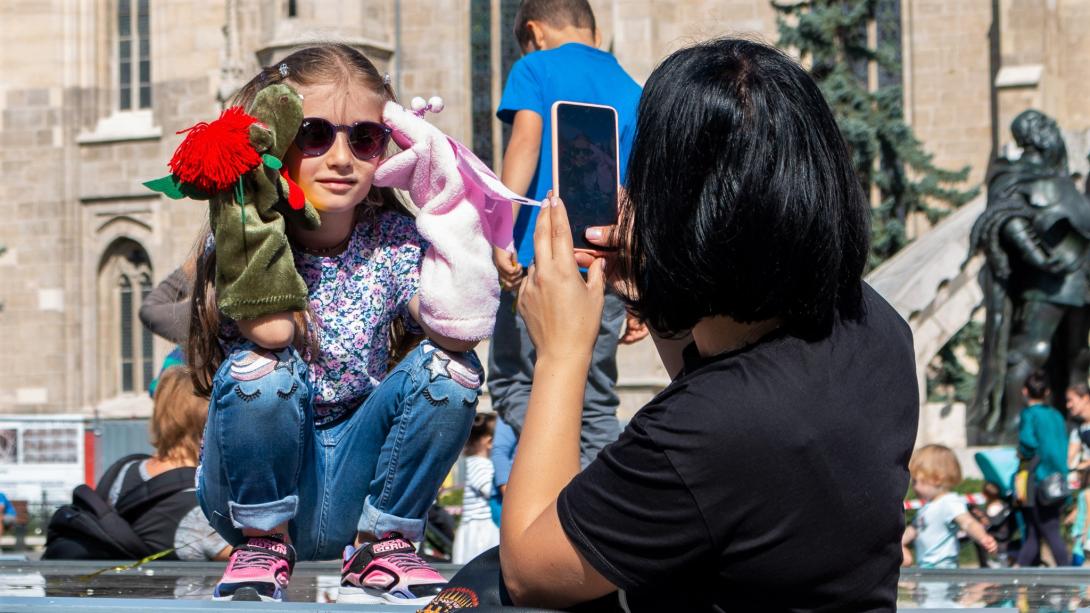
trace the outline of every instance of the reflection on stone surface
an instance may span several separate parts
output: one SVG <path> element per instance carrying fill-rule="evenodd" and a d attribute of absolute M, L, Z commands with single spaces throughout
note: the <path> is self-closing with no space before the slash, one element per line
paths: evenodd
<path fill-rule="evenodd" d="M 193 600 L 210 601 L 213 589 L 224 569 L 224 563 L 184 562 L 153 562 L 141 567 L 122 570 L 111 570 L 118 563 L 79 561 L 24 561 L 10 562 L 0 561 L 0 597 L 73 597 Z M 290 602 L 335 603 L 340 579 L 340 565 L 336 562 L 305 562 L 297 565 L 287 592 L 287 597 Z M 449 578 L 457 568 L 450 565 L 439 565 L 440 572 Z"/>
<path fill-rule="evenodd" d="M 42 574 L 35 572 L 24 573 L 20 572 L 2 572 L 0 576 L 0 596 L 18 596 L 37 597 L 46 596 L 46 581 Z"/>
<path fill-rule="evenodd" d="M 973 569 L 945 571 L 904 568 L 898 587 L 898 607 L 902 610 L 943 610 L 967 608 L 984 608 L 1014 610 L 1021 612 L 1070 612 L 1090 607 L 1090 572 L 1075 568 L 1031 569 Z M 92 573 L 114 564 L 91 562 L 70 562 L 0 561 L 0 597 L 47 597 L 154 599 L 189 601 L 210 601 L 212 590 L 223 570 L 223 563 L 154 562 L 145 566 L 122 571 L 108 571 L 91 577 Z M 335 603 L 340 570 L 337 562 L 305 562 L 298 564 L 287 592 L 288 601 L 296 603 Z M 457 569 L 451 565 L 440 565 L 440 573 L 449 578 Z M 67 610 L 73 601 L 60 606 Z"/>
<path fill-rule="evenodd" d="M 898 608 L 937 609 L 986 608 L 1048 613 L 1071 612 L 1090 606 L 1090 578 L 1085 571 L 1075 568 L 1051 568 L 1047 569 L 1026 569 L 931 571 L 916 569 L 906 569 L 898 586 Z"/>

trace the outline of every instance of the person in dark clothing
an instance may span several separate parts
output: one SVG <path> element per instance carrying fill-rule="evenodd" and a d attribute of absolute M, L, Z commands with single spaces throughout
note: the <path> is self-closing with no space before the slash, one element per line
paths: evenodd
<path fill-rule="evenodd" d="M 565 208 L 555 197 L 543 202 L 535 233 L 536 260 L 522 289 L 518 306 L 538 352 L 529 407 L 505 500 L 499 556 L 503 585 L 515 605 L 562 608 L 617 594 L 629 611 L 891 611 L 895 609 L 909 462 L 917 427 L 918 397 L 911 329 L 889 304 L 861 279 L 868 251 L 868 206 L 834 118 L 813 79 L 794 61 L 772 47 L 746 40 L 720 39 L 679 50 L 652 72 L 643 94 L 619 226 L 587 230 L 587 240 L 617 252 L 574 253 Z M 653 331 L 661 359 L 674 381 L 634 416 L 621 436 L 580 474 L 578 453 L 582 379 L 586 375 L 607 284 L 626 298 L 629 306 Z"/>
<path fill-rule="evenodd" d="M 97 502 L 90 507 L 98 516 L 110 519 L 99 524 L 108 537 L 103 539 L 100 532 L 81 530 L 85 523 L 74 522 L 68 517 L 73 511 L 61 508 L 50 523 L 44 559 L 119 559 L 165 553 L 165 559 L 194 560 L 226 560 L 232 549 L 209 524 L 198 504 L 195 491 L 196 467 L 199 461 L 201 438 L 207 415 L 207 401 L 195 395 L 189 372 L 182 366 L 173 366 L 161 375 L 149 428 L 154 455 L 136 454 L 122 458 L 108 468 L 94 491 L 87 490 L 81 496 L 81 485 L 74 494 L 74 502 L 82 496 L 92 496 Z"/>
<path fill-rule="evenodd" d="M 1064 565 L 1069 561 L 1067 547 L 1061 534 L 1060 515 L 1066 496 L 1060 495 L 1049 498 L 1049 482 L 1054 483 L 1053 487 L 1064 493 L 1063 485 L 1067 472 L 1067 436 L 1065 419 L 1058 409 L 1048 404 L 1050 393 L 1049 379 L 1043 371 L 1038 370 L 1030 374 L 1025 381 L 1023 392 L 1027 405 L 1022 411 L 1020 418 L 1018 453 L 1024 464 L 1030 468 L 1031 494 L 1021 501 L 1026 527 L 1024 543 L 1017 558 L 1017 566 L 1030 566 L 1040 561 L 1040 543 L 1046 540 L 1057 565 Z"/>

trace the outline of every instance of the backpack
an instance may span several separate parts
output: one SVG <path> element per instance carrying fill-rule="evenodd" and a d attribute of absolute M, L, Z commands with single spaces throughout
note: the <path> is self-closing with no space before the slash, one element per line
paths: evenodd
<path fill-rule="evenodd" d="M 41 559 L 78 559 L 105 560 L 140 559 L 173 547 L 173 534 L 183 516 L 197 504 L 194 491 L 195 469 L 190 467 L 169 470 L 125 492 L 114 507 L 106 498 L 113 484 L 129 464 L 149 458 L 147 454 L 133 454 L 120 459 L 109 468 L 94 489 L 82 484 L 74 488 L 72 503 L 60 507 L 53 515 L 48 525 L 46 548 Z M 172 552 L 163 559 L 178 559 Z"/>

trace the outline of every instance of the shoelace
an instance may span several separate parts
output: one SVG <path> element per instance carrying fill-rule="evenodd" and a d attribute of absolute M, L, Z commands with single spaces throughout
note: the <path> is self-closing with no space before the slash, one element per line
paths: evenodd
<path fill-rule="evenodd" d="M 283 558 L 275 554 L 263 551 L 245 550 L 239 550 L 239 554 L 232 564 L 232 569 L 241 569 L 270 566 L 278 560 Z"/>
<path fill-rule="evenodd" d="M 433 570 L 425 561 L 416 554 L 407 552 L 405 553 L 394 553 L 382 557 L 383 560 L 388 561 L 394 565 L 399 569 L 404 571 L 408 571 L 420 569 L 429 570 Z"/>

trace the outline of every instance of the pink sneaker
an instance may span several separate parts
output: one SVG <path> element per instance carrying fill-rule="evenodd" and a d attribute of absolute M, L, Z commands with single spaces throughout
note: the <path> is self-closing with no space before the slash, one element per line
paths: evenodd
<path fill-rule="evenodd" d="M 214 589 L 213 600 L 220 601 L 283 601 L 284 590 L 289 582 L 296 558 L 294 548 L 275 535 L 264 537 L 252 537 L 244 544 L 234 549 L 223 576 Z"/>
<path fill-rule="evenodd" d="M 432 567 L 417 555 L 412 543 L 395 534 L 384 539 L 357 549 L 350 545 L 345 548 L 341 583 L 337 602 L 346 603 L 356 603 L 418 605 L 425 605 L 446 586 L 446 580 Z"/>

